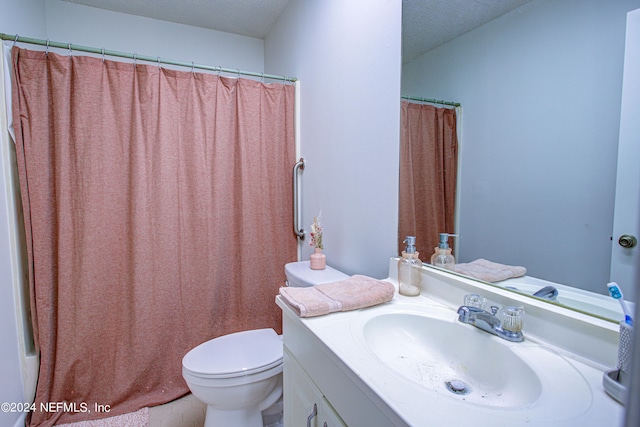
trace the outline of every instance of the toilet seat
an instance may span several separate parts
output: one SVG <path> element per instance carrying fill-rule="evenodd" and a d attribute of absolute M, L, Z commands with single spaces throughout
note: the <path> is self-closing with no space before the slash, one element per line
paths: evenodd
<path fill-rule="evenodd" d="M 183 369 L 195 376 L 202 378 L 231 378 L 251 375 L 269 370 L 282 364 L 283 352 L 282 340 L 273 329 L 260 329 L 239 332 L 212 339 L 197 346 L 187 353 L 182 360 Z"/>

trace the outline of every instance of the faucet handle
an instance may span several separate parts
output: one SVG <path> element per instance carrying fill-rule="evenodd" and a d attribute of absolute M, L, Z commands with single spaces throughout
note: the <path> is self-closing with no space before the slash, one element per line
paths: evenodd
<path fill-rule="evenodd" d="M 524 307 L 507 306 L 502 309 L 500 317 L 503 329 L 508 331 L 517 332 L 522 331 L 523 325 Z"/>
<path fill-rule="evenodd" d="M 467 294 L 464 298 L 464 304 L 465 306 L 478 308 L 484 310 L 487 302 L 486 298 L 479 296 L 481 295 L 475 294 Z"/>
<path fill-rule="evenodd" d="M 491 312 L 494 316 L 496 315 L 499 309 L 499 307 L 497 306 L 491 306 L 490 308 Z"/>

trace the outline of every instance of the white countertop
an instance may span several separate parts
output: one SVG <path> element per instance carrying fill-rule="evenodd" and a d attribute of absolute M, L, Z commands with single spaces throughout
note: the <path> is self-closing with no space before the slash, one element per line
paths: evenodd
<path fill-rule="evenodd" d="M 353 373 L 353 377 L 360 381 L 374 393 L 395 413 L 409 425 L 414 426 L 466 425 L 509 426 L 525 425 L 532 426 L 598 426 L 622 426 L 624 418 L 624 408 L 607 395 L 602 386 L 602 376 L 607 367 L 543 342 L 536 338 L 528 338 L 522 343 L 511 343 L 504 341 L 505 345 L 527 357 L 537 357 L 535 351 L 542 351 L 553 355 L 553 365 L 538 374 L 543 380 L 544 389 L 539 399 L 526 405 L 498 407 L 466 401 L 464 396 L 431 390 L 401 375 L 380 361 L 366 346 L 359 331 L 367 320 L 378 315 L 401 311 L 421 311 L 428 310 L 430 314 L 444 321 L 458 322 L 456 311 L 423 295 L 412 297 L 400 296 L 397 291 L 392 301 L 375 307 L 308 318 L 297 318 L 312 333 Z M 549 399 L 553 394 L 553 369 L 574 370 L 582 385 L 579 393 L 566 392 L 561 398 Z M 283 310 L 284 315 L 298 317 L 278 296 L 277 303 Z M 566 337 L 571 340 L 580 340 L 580 335 Z M 487 334 L 487 339 L 504 340 Z M 538 350 L 528 352 L 527 347 Z"/>

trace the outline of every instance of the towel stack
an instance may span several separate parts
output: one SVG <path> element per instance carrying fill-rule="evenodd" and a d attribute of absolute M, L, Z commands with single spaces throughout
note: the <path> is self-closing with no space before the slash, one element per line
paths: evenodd
<path fill-rule="evenodd" d="M 283 300 L 301 317 L 309 317 L 323 315 L 334 312 L 354 310 L 388 302 L 393 298 L 395 288 L 391 283 L 360 275 L 355 275 L 350 278 L 336 282 L 328 283 L 306 288 L 288 287 L 281 287 L 279 293 Z"/>
<path fill-rule="evenodd" d="M 524 276 L 527 271 L 525 267 L 500 264 L 483 259 L 478 259 L 469 263 L 461 263 L 455 265 L 454 270 L 456 272 L 488 282 L 496 282 L 516 277 Z"/>

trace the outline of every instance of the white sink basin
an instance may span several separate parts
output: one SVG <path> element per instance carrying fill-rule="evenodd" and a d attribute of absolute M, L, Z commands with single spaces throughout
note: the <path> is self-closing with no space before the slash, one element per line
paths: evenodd
<path fill-rule="evenodd" d="M 443 399 L 455 405 L 474 406 L 490 417 L 518 408 L 519 417 L 544 421 L 569 419 L 587 411 L 593 399 L 589 384 L 576 368 L 557 352 L 526 337 L 526 319 L 524 329 L 525 341 L 518 343 L 509 342 L 470 325 L 458 322 L 455 311 L 441 307 L 406 304 L 388 304 L 375 310 L 363 311 L 351 320 L 351 335 L 357 346 L 371 358 L 370 367 L 376 360 L 378 366 L 376 383 L 402 383 L 406 393 L 423 394 L 429 399 Z"/>
<path fill-rule="evenodd" d="M 410 380 L 434 391 L 466 401 L 492 406 L 511 407 L 531 404 L 539 398 L 542 390 L 540 380 L 532 368 L 507 346 L 485 333 L 464 325 L 422 315 L 403 313 L 389 313 L 372 318 L 364 324 L 363 333 L 368 347 L 384 364 Z"/>

